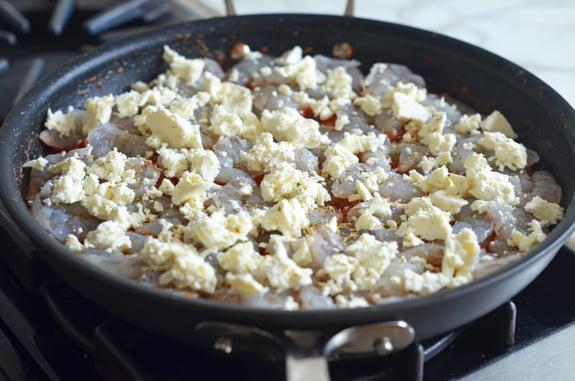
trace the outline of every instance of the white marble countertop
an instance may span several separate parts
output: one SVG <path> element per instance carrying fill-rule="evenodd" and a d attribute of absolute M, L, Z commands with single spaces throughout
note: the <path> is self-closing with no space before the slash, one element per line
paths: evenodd
<path fill-rule="evenodd" d="M 485 0 L 479 1 L 457 0 L 355 0 L 355 16 L 398 23 L 433 31 L 476 45 L 499 55 L 521 66 L 541 79 L 553 88 L 575 107 L 575 0 Z M 342 14 L 346 0 L 279 0 L 266 2 L 259 0 L 236 0 L 234 4 L 238 14 L 265 13 L 309 13 Z M 215 14 L 223 15 L 225 11 L 223 0 L 180 0 L 200 3 Z"/>

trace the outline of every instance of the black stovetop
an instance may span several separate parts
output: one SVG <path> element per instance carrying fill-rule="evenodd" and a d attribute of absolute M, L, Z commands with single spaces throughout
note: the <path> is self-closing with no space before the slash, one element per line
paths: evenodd
<path fill-rule="evenodd" d="M 15 101 L 21 97 L 39 78 L 53 71 L 82 52 L 87 51 L 106 42 L 148 29 L 197 18 L 192 12 L 169 0 L 0 0 L 0 90 L 0 124 Z"/>

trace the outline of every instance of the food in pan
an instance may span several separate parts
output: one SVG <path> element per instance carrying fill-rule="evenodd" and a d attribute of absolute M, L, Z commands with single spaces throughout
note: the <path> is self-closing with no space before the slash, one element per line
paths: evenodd
<path fill-rule="evenodd" d="M 424 79 L 400 64 L 375 63 L 364 78 L 357 61 L 307 55 L 297 46 L 276 58 L 236 45 L 233 57 L 238 61 L 225 71 L 211 58 L 187 58 L 166 45 L 163 54 L 168 69 L 149 83 L 137 82 L 126 93 L 88 98 L 84 109 L 49 110 L 40 140 L 54 152 L 25 163 L 32 171 L 27 201 L 36 220 L 74 253 L 117 274 L 193 297 L 252 306 L 286 309 L 348 308 L 361 307 L 427 294 L 464 285 L 518 259 L 545 239 L 548 230 L 562 218 L 561 189 L 549 172 L 532 168 L 539 156 L 518 142 L 514 129 L 498 110 L 484 116 L 426 90 Z"/>

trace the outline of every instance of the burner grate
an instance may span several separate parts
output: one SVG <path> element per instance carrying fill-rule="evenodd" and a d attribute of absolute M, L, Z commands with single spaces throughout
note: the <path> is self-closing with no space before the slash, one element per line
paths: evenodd
<path fill-rule="evenodd" d="M 57 69 L 80 53 L 110 40 L 115 34 L 101 36 L 105 32 L 129 31 L 133 28 L 146 29 L 184 20 L 191 15 L 176 9 L 172 1 L 158 0 L 101 0 L 97 2 L 85 0 L 59 0 L 55 3 L 39 0 L 0 0 L 0 67 L 0 88 L 4 89 L 0 97 L 0 122 L 2 122 L 13 105 L 40 77 Z"/>

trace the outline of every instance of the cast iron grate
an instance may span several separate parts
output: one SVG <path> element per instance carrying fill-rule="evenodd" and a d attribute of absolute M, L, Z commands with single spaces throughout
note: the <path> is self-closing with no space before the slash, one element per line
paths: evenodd
<path fill-rule="evenodd" d="M 181 15 L 174 11 L 172 1 L 160 0 L 101 0 L 96 2 L 87 0 L 59 0 L 55 2 L 38 0 L 0 0 L 0 86 L 3 90 L 0 94 L 0 122 L 4 119 L 11 107 L 40 77 L 54 70 L 80 53 L 118 36 L 121 30 L 123 34 L 144 28 L 155 27 L 169 22 L 182 21 Z"/>

